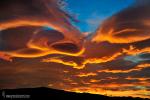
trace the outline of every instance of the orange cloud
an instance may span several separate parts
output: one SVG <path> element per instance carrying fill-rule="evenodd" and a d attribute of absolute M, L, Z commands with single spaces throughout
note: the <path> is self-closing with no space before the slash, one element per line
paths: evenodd
<path fill-rule="evenodd" d="M 0 22 L 0 26 L 1 34 L 5 34 L 6 31 L 11 33 L 12 30 L 17 32 L 17 30 L 23 27 L 36 27 L 37 29 L 29 34 L 30 31 L 27 31 L 30 29 L 24 30 L 28 33 L 24 34 L 24 35 L 28 35 L 30 34 L 30 38 L 26 42 L 26 44 L 24 48 L 10 51 L 9 52 L 4 50 L 3 49 L 4 53 L 13 57 L 17 57 L 30 58 L 39 57 L 57 53 L 58 54 L 71 55 L 75 55 L 79 53 L 82 48 L 83 36 L 78 29 L 73 26 L 70 22 L 71 17 L 64 11 L 61 9 L 61 5 L 59 3 L 58 5 L 58 0 L 32 0 L 33 4 L 24 6 L 24 4 L 28 3 L 28 1 L 26 0 L 20 0 L 22 1 L 17 1 L 14 3 L 10 1 L 2 2 L 1 10 L 1 18 L 5 18 L 1 21 Z M 50 40 L 47 34 L 44 38 L 44 32 L 42 37 L 39 37 L 39 39 L 35 39 L 36 36 L 40 34 L 42 27 L 47 27 L 51 28 L 56 31 L 54 32 L 57 33 L 61 34 L 65 37 L 63 39 L 53 42 L 55 43 L 48 44 Z M 1 40 L 3 44 L 1 44 L 5 46 L 8 41 L 4 40 L 6 39 L 1 38 Z M 7 6 L 11 7 L 9 11 L 7 11 Z M 10 42 L 8 46 L 13 46 Z M 13 15 L 18 15 L 14 18 Z M 28 53 L 32 51 L 33 52 L 32 54 Z M 15 8 L 18 8 L 22 10 L 18 10 Z M 52 31 L 50 32 L 49 30 L 49 34 L 53 32 Z M 31 9 L 36 9 L 38 10 L 33 10 Z M 22 33 L 18 34 L 23 35 Z M 12 35 L 14 34 L 9 34 Z M 23 38 L 25 37 L 20 37 Z M 18 44 L 17 42 L 16 45 Z"/>
<path fill-rule="evenodd" d="M 150 64 L 148 63 L 144 63 L 146 64 L 140 64 L 131 69 L 125 70 L 110 70 L 108 69 L 98 70 L 98 72 L 113 73 L 128 73 L 134 71 L 140 71 L 145 68 L 150 68 Z"/>
<path fill-rule="evenodd" d="M 80 73 L 77 75 L 76 76 L 80 77 L 84 77 L 95 76 L 98 74 L 96 73 L 91 72 L 89 73 Z"/>
<path fill-rule="evenodd" d="M 128 77 L 124 79 L 130 80 L 134 80 L 145 81 L 149 80 L 150 78 L 139 77 L 137 78 L 132 77 Z"/>
<path fill-rule="evenodd" d="M 7 61 L 12 61 L 11 57 L 8 55 L 2 52 L 0 52 L 0 58 Z"/>
<path fill-rule="evenodd" d="M 115 14 L 111 17 L 105 20 L 102 24 L 98 29 L 96 32 L 95 36 L 92 39 L 92 41 L 98 42 L 107 41 L 111 43 L 131 43 L 145 40 L 150 39 L 150 34 L 149 36 L 150 30 L 149 31 L 150 25 L 148 24 L 150 20 L 150 15 L 148 10 L 146 9 L 150 9 L 150 8 L 148 4 L 150 3 L 144 0 L 140 4 L 136 4 L 132 7 L 130 7 L 119 12 L 120 13 Z M 147 2 L 148 3 L 143 3 L 143 2 Z"/>
<path fill-rule="evenodd" d="M 144 47 L 146 48 L 139 49 L 131 45 L 130 45 L 129 49 L 123 49 L 125 48 L 121 49 L 124 50 L 122 52 L 127 54 L 130 55 L 134 55 L 146 52 L 149 53 L 150 52 L 150 48 L 148 47 Z"/>
<path fill-rule="evenodd" d="M 33 3 L 30 5 L 22 6 L 27 3 L 29 2 L 25 0 L 21 0 L 23 1 L 15 2 L 15 5 L 13 2 L 7 1 L 3 4 L 3 2 L 0 4 L 2 5 L 1 10 L 1 17 L 6 17 L 0 23 L 0 30 L 4 30 L 9 28 L 13 28 L 21 26 L 48 26 L 63 33 L 65 36 L 66 38 L 66 36 L 77 42 L 79 42 L 79 40 L 78 39 L 82 37 L 82 36 L 78 30 L 69 22 L 70 16 L 65 12 L 61 9 L 61 6 L 63 5 L 58 4 L 58 0 L 32 0 Z M 14 17 L 12 16 L 14 13 L 19 16 Z M 8 12 L 7 5 L 8 7 L 8 5 L 11 7 Z M 22 10 L 17 10 L 14 8 L 18 7 L 18 8 Z M 38 10 L 32 10 L 33 8 Z M 6 16 L 10 16 L 9 18 Z M 70 33 L 71 31 L 71 35 Z M 49 6 L 50 5 L 52 6 Z M 30 9 L 27 9 L 28 8 Z"/>
<path fill-rule="evenodd" d="M 100 80 L 92 79 L 90 81 L 91 83 L 95 83 L 100 82 Z"/>
<path fill-rule="evenodd" d="M 69 89 L 66 91 L 73 91 L 79 93 L 83 93 L 87 92 L 85 93 L 98 94 L 110 96 L 129 96 L 136 97 L 149 98 L 149 91 L 147 90 L 131 90 L 123 91 L 119 90 L 121 91 L 117 90 L 119 91 L 114 91 L 100 88 L 94 87 L 96 88 L 92 87 L 80 87 L 76 88 L 73 88 L 69 90 Z"/>
<path fill-rule="evenodd" d="M 111 56 L 108 56 L 100 58 L 85 58 L 85 60 L 80 64 L 77 63 L 73 61 L 65 61 L 61 58 L 57 57 L 59 58 L 56 57 L 52 58 L 47 58 L 42 60 L 42 62 L 51 62 L 60 63 L 65 65 L 72 66 L 74 68 L 78 69 L 82 69 L 86 67 L 86 64 L 91 64 L 104 63 L 109 61 L 116 60 L 114 59 L 121 55 L 121 53 L 117 53 Z M 82 50 L 81 53 L 82 55 Z"/>

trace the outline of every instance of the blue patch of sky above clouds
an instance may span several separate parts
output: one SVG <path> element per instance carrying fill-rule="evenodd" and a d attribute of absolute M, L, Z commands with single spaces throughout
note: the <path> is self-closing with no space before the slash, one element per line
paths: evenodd
<path fill-rule="evenodd" d="M 81 32 L 94 32 L 100 24 L 102 21 L 116 13 L 132 4 L 136 0 L 66 0 L 68 4 L 67 5 L 66 10 L 71 13 L 72 13 L 78 17 L 76 18 L 80 21 L 76 23 L 74 23 L 77 28 L 78 26 L 78 30 L 79 28 Z"/>
<path fill-rule="evenodd" d="M 46 31 L 51 30 L 53 30 L 53 28 L 46 26 L 42 27 L 42 29 Z"/>
<path fill-rule="evenodd" d="M 142 53 L 140 54 L 128 56 L 126 56 L 125 55 L 124 60 L 133 62 L 134 63 L 138 63 L 143 61 L 147 61 L 150 60 L 150 58 L 148 58 L 140 57 L 144 54 L 146 53 Z"/>

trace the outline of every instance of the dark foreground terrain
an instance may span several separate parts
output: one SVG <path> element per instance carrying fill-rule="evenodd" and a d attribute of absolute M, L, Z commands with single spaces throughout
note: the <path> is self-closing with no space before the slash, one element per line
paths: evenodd
<path fill-rule="evenodd" d="M 85 93 L 81 93 L 67 92 L 62 90 L 58 90 L 46 88 L 42 88 L 42 87 L 40 88 L 33 88 L 17 89 L 6 89 L 0 90 L 1 95 L 0 96 L 1 97 L 0 100 L 11 99 L 11 100 L 15 99 L 22 100 L 27 99 L 25 100 L 29 99 L 33 99 L 32 100 L 36 98 L 42 98 L 42 100 L 44 100 L 48 98 L 50 100 L 63 100 L 67 99 L 72 100 L 72 99 L 79 100 L 83 98 L 84 99 L 88 98 L 86 99 L 96 100 L 94 99 L 103 100 L 150 100 L 150 99 L 146 98 L 148 99 L 137 98 L 127 97 L 110 97 L 101 95 L 91 94 Z"/>

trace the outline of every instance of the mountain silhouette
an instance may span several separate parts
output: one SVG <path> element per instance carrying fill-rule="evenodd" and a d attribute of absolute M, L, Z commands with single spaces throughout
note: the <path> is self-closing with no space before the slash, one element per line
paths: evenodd
<path fill-rule="evenodd" d="M 21 97 L 21 100 L 24 99 L 32 99 L 32 100 L 36 98 L 41 98 L 46 99 L 48 98 L 50 100 L 54 100 L 58 99 L 59 100 L 63 99 L 63 100 L 67 99 L 71 100 L 69 99 L 75 99 L 77 100 L 82 98 L 87 99 L 85 98 L 93 100 L 97 99 L 100 100 L 150 100 L 150 99 L 146 98 L 142 98 L 136 97 L 135 98 L 131 97 L 112 97 L 101 95 L 96 94 L 82 93 L 68 92 L 63 90 L 59 90 L 42 87 L 38 87 L 40 88 L 29 88 L 13 89 L 4 89 L 0 90 L 1 94 L 1 98 L 0 100 L 11 99 L 16 98 L 20 99 Z"/>

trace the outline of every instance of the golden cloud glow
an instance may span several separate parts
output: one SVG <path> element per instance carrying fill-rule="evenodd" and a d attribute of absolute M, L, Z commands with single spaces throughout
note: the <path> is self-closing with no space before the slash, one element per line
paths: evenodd
<path fill-rule="evenodd" d="M 82 69 L 86 67 L 86 64 L 93 64 L 102 63 L 110 61 L 115 60 L 115 58 L 121 55 L 121 53 L 117 53 L 111 56 L 104 57 L 100 58 L 88 58 L 83 61 L 82 64 L 78 65 L 76 62 L 72 61 L 64 61 L 63 59 L 59 58 L 54 58 L 56 57 L 52 58 L 43 59 L 42 62 L 51 62 L 60 63 L 65 65 L 72 66 L 74 68 L 78 69 Z M 82 54 L 82 50 L 81 53 L 79 54 Z"/>
<path fill-rule="evenodd" d="M 2 52 L 0 52 L 0 58 L 7 61 L 12 61 L 11 56 L 8 55 Z"/>
<path fill-rule="evenodd" d="M 81 77 L 84 77 L 95 76 L 98 74 L 96 73 L 91 73 L 93 72 L 89 73 L 81 73 L 75 76 Z"/>
<path fill-rule="evenodd" d="M 11 29 L 16 29 L 16 28 L 28 26 L 29 27 L 39 27 L 38 31 L 39 29 L 40 31 L 40 27 L 45 27 L 45 26 L 53 29 L 61 33 L 64 37 L 64 39 L 51 44 L 52 45 L 49 45 L 47 44 L 49 40 L 47 39 L 45 35 L 45 40 L 43 37 L 42 40 L 39 36 L 39 39 L 33 42 L 33 37 L 40 33 L 36 31 L 32 33 L 30 33 L 31 35 L 31 40 L 30 38 L 28 42 L 27 40 L 26 46 L 22 49 L 15 50 L 11 51 L 5 51 L 3 52 L 12 57 L 16 57 L 31 58 L 45 56 L 51 54 L 55 54 L 55 53 L 59 54 L 70 55 L 76 55 L 80 54 L 83 50 L 82 48 L 83 36 L 78 29 L 73 26 L 69 21 L 70 17 L 59 7 L 62 6 L 57 4 L 58 0 L 42 0 L 37 2 L 33 0 L 36 4 L 34 6 L 34 2 L 31 6 L 27 5 L 29 9 L 32 8 L 36 7 L 40 10 L 36 12 L 35 11 L 33 12 L 38 14 L 28 15 L 28 13 L 32 13 L 26 9 L 27 8 L 23 6 L 20 6 L 22 10 L 21 11 L 23 12 L 20 12 L 20 10 L 16 10 L 15 8 L 17 4 L 16 5 L 10 4 L 12 10 L 8 11 L 10 13 L 8 14 L 6 10 L 2 16 L 7 18 L 2 21 L 0 21 L 0 30 L 3 31 Z M 59 49 L 62 49 L 62 45 L 65 46 L 70 46 L 65 49 L 74 49 L 69 51 L 61 50 Z M 18 15 L 19 16 L 15 18 L 13 17 L 11 18 L 14 9 L 15 12 L 17 16 Z M 23 4 L 24 6 L 24 2 L 26 3 L 26 1 L 25 0 L 23 1 L 17 2 L 15 3 L 19 3 L 21 5 Z M 34 48 L 35 52 L 32 54 L 28 53 L 29 51 L 33 51 Z M 72 50 L 76 50 L 76 52 L 71 53 Z M 9 15 L 10 19 L 9 17 L 8 20 L 6 15 Z M 54 6 L 48 6 L 48 4 L 52 5 Z M 36 6 L 38 5 L 38 2 L 40 6 Z M 5 8 L 3 8 L 4 11 L 4 9 L 8 10 Z M 39 44 L 37 43 L 42 42 Z M 4 41 L 6 40 L 1 40 Z"/>
<path fill-rule="evenodd" d="M 92 79 L 90 81 L 91 83 L 95 83 L 100 82 L 100 80 Z"/>
<path fill-rule="evenodd" d="M 128 77 L 125 79 L 129 80 L 133 80 L 146 81 L 150 79 L 150 78 L 144 78 L 140 77 L 138 78 Z"/>
<path fill-rule="evenodd" d="M 99 72 L 112 73 L 128 73 L 134 71 L 140 71 L 145 68 L 150 68 L 150 64 L 148 63 L 144 64 L 140 64 L 131 69 L 125 70 L 112 70 L 106 69 L 97 71 Z"/>
<path fill-rule="evenodd" d="M 150 36 L 149 35 L 141 36 L 137 36 L 131 37 L 129 36 L 125 38 L 120 36 L 119 38 L 119 35 L 123 33 L 124 35 L 125 31 L 127 33 L 138 32 L 142 33 L 142 30 L 136 29 L 132 29 L 128 28 L 123 30 L 116 32 L 115 33 L 113 29 L 109 29 L 111 30 L 107 32 L 109 33 L 102 33 L 101 30 L 103 29 L 101 29 L 97 31 L 97 35 L 91 40 L 94 42 L 98 42 L 109 41 L 111 43 L 131 43 L 145 40 L 150 39 Z M 150 32 L 147 32 L 148 35 Z"/>
<path fill-rule="evenodd" d="M 130 55 L 135 55 L 146 52 L 149 53 L 150 52 L 150 48 L 148 47 L 144 47 L 146 48 L 139 49 L 131 45 L 130 45 L 129 49 L 124 49 L 124 47 L 122 52 L 127 54 Z"/>
<path fill-rule="evenodd" d="M 124 96 L 126 96 L 139 97 L 139 96 L 143 98 L 149 98 L 149 94 L 150 92 L 147 90 L 137 90 L 133 91 L 135 90 L 121 91 L 113 91 L 105 89 L 103 89 L 95 87 L 96 88 L 92 87 L 81 87 L 77 88 L 74 88 L 66 91 L 73 91 L 79 93 L 83 93 L 87 92 L 85 93 L 98 94 L 110 96 L 121 96 L 119 97 Z"/>
<path fill-rule="evenodd" d="M 149 7 L 147 4 L 143 4 L 142 7 L 137 6 L 131 7 L 120 12 L 105 20 L 100 26 L 96 32 L 95 36 L 92 39 L 92 41 L 98 42 L 107 41 L 111 43 L 130 43 L 137 42 L 145 40 L 150 39 L 150 32 L 149 28 L 150 28 L 149 22 L 150 18 L 149 12 L 146 10 L 150 8 Z M 146 2 L 146 0 L 142 1 L 145 2 Z M 139 11 L 140 9 L 140 12 L 136 12 Z M 142 4 L 141 2 L 140 4 Z M 137 17 L 138 16 L 140 17 Z"/>

